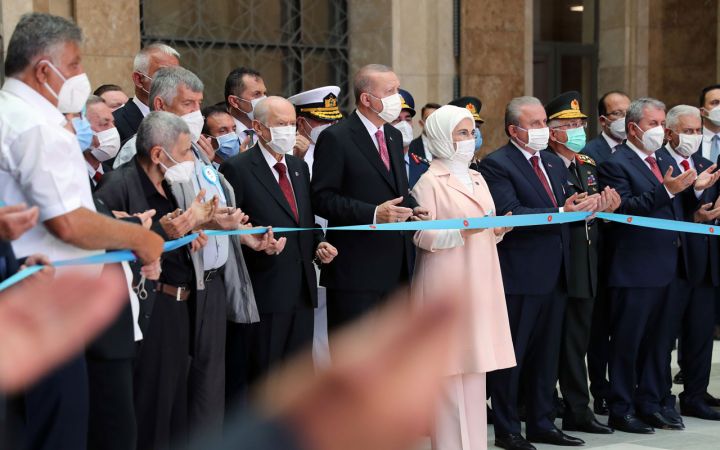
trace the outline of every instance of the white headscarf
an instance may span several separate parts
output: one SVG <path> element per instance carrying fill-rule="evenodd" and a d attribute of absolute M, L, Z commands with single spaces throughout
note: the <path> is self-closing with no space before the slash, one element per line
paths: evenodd
<path fill-rule="evenodd" d="M 474 121 L 472 114 L 467 109 L 451 105 L 446 105 L 433 112 L 428 118 L 425 124 L 425 131 L 428 142 L 428 149 L 433 156 L 441 159 L 450 160 L 454 155 L 456 151 L 454 146 L 452 134 L 456 126 L 464 119 L 470 119 L 470 121 Z"/>
<path fill-rule="evenodd" d="M 425 124 L 425 131 L 428 142 L 428 148 L 431 154 L 445 165 L 453 176 L 457 177 L 467 188 L 471 192 L 473 192 L 473 184 L 471 179 L 467 162 L 455 161 L 453 158 L 456 152 L 453 140 L 452 134 L 456 126 L 463 120 L 467 118 L 474 124 L 474 120 L 472 115 L 468 109 L 450 105 L 446 105 L 433 112 L 428 118 Z"/>

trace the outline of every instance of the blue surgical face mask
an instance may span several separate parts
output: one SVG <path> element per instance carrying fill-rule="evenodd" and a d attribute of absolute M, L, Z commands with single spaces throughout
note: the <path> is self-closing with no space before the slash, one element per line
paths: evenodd
<path fill-rule="evenodd" d="M 480 149 L 483 143 L 483 137 L 479 127 L 476 127 L 475 132 L 475 149 L 476 151 Z"/>
<path fill-rule="evenodd" d="M 76 137 L 80 145 L 81 150 L 84 151 L 92 146 L 92 141 L 94 133 L 88 120 L 84 117 L 77 117 L 72 119 L 72 123 L 75 130 Z"/>
<path fill-rule="evenodd" d="M 240 149 L 240 143 L 239 138 L 235 132 L 230 132 L 230 133 L 216 137 L 218 145 L 217 153 L 221 155 L 221 159 L 225 160 L 238 154 Z"/>
<path fill-rule="evenodd" d="M 584 148 L 586 144 L 586 136 L 584 127 L 575 128 L 566 130 L 567 141 L 563 144 L 570 150 L 576 153 L 581 152 Z"/>

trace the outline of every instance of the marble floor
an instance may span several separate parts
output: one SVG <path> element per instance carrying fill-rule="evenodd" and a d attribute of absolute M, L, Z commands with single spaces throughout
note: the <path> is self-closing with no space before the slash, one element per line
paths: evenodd
<path fill-rule="evenodd" d="M 716 450 L 720 449 L 720 422 L 706 421 L 688 417 L 683 417 L 686 427 L 684 431 L 670 431 L 658 430 L 652 435 L 639 435 L 617 432 L 611 435 L 597 435 L 582 433 L 569 433 L 580 438 L 586 442 L 585 449 L 590 448 L 598 450 L 648 450 L 659 449 Z M 709 391 L 716 396 L 720 396 L 720 343 L 716 342 L 713 355 L 713 366 L 711 374 Z M 498 448 L 493 445 L 494 438 L 492 426 L 488 427 L 488 449 Z M 538 444 L 534 444 L 538 450 L 545 449 L 558 450 L 562 447 Z M 430 450 L 430 443 L 428 439 L 419 446 L 417 450 Z M 673 376 L 677 371 L 675 354 L 673 354 Z M 680 391 L 681 386 L 673 385 L 673 392 L 677 395 Z M 607 417 L 601 416 L 600 420 L 606 423 Z M 556 424 L 560 427 L 560 419 Z"/>

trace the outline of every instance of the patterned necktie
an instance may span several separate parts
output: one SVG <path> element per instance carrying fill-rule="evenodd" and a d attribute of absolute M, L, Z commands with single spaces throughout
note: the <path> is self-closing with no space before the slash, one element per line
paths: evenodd
<path fill-rule="evenodd" d="M 289 180 L 287 176 L 287 170 L 286 166 L 282 163 L 278 162 L 274 167 L 279 175 L 279 184 L 282 191 L 294 215 L 295 220 L 299 222 L 299 218 L 296 204 L 292 188 Z"/>
<path fill-rule="evenodd" d="M 688 160 L 686 159 L 680 161 L 680 163 L 683 168 L 683 172 L 689 171 L 690 170 L 690 166 Z"/>
<path fill-rule="evenodd" d="M 712 163 L 716 163 L 720 154 L 720 135 L 716 134 L 712 137 L 711 144 L 710 159 Z"/>
<path fill-rule="evenodd" d="M 554 206 L 557 206 L 557 202 L 548 182 L 546 178 L 539 165 L 539 158 L 536 154 L 530 158 L 531 163 L 536 174 L 539 180 L 543 186 L 552 202 Z"/>
<path fill-rule="evenodd" d="M 663 177 L 660 170 L 656 160 L 653 156 L 650 156 L 646 157 L 645 161 L 647 161 L 650 166 L 652 172 L 660 183 L 662 184 L 663 182 Z"/>
<path fill-rule="evenodd" d="M 385 166 L 388 171 L 390 170 L 390 162 L 389 155 L 384 136 L 382 129 L 378 129 L 375 135 L 377 139 L 379 150 L 380 156 Z"/>

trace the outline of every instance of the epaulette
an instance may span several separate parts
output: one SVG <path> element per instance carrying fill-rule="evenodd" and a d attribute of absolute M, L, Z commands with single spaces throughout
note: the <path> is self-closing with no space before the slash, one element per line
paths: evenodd
<path fill-rule="evenodd" d="M 580 162 L 582 164 L 588 164 L 594 166 L 596 166 L 596 162 L 590 157 L 586 155 L 582 154 L 577 154 L 576 157 Z"/>

